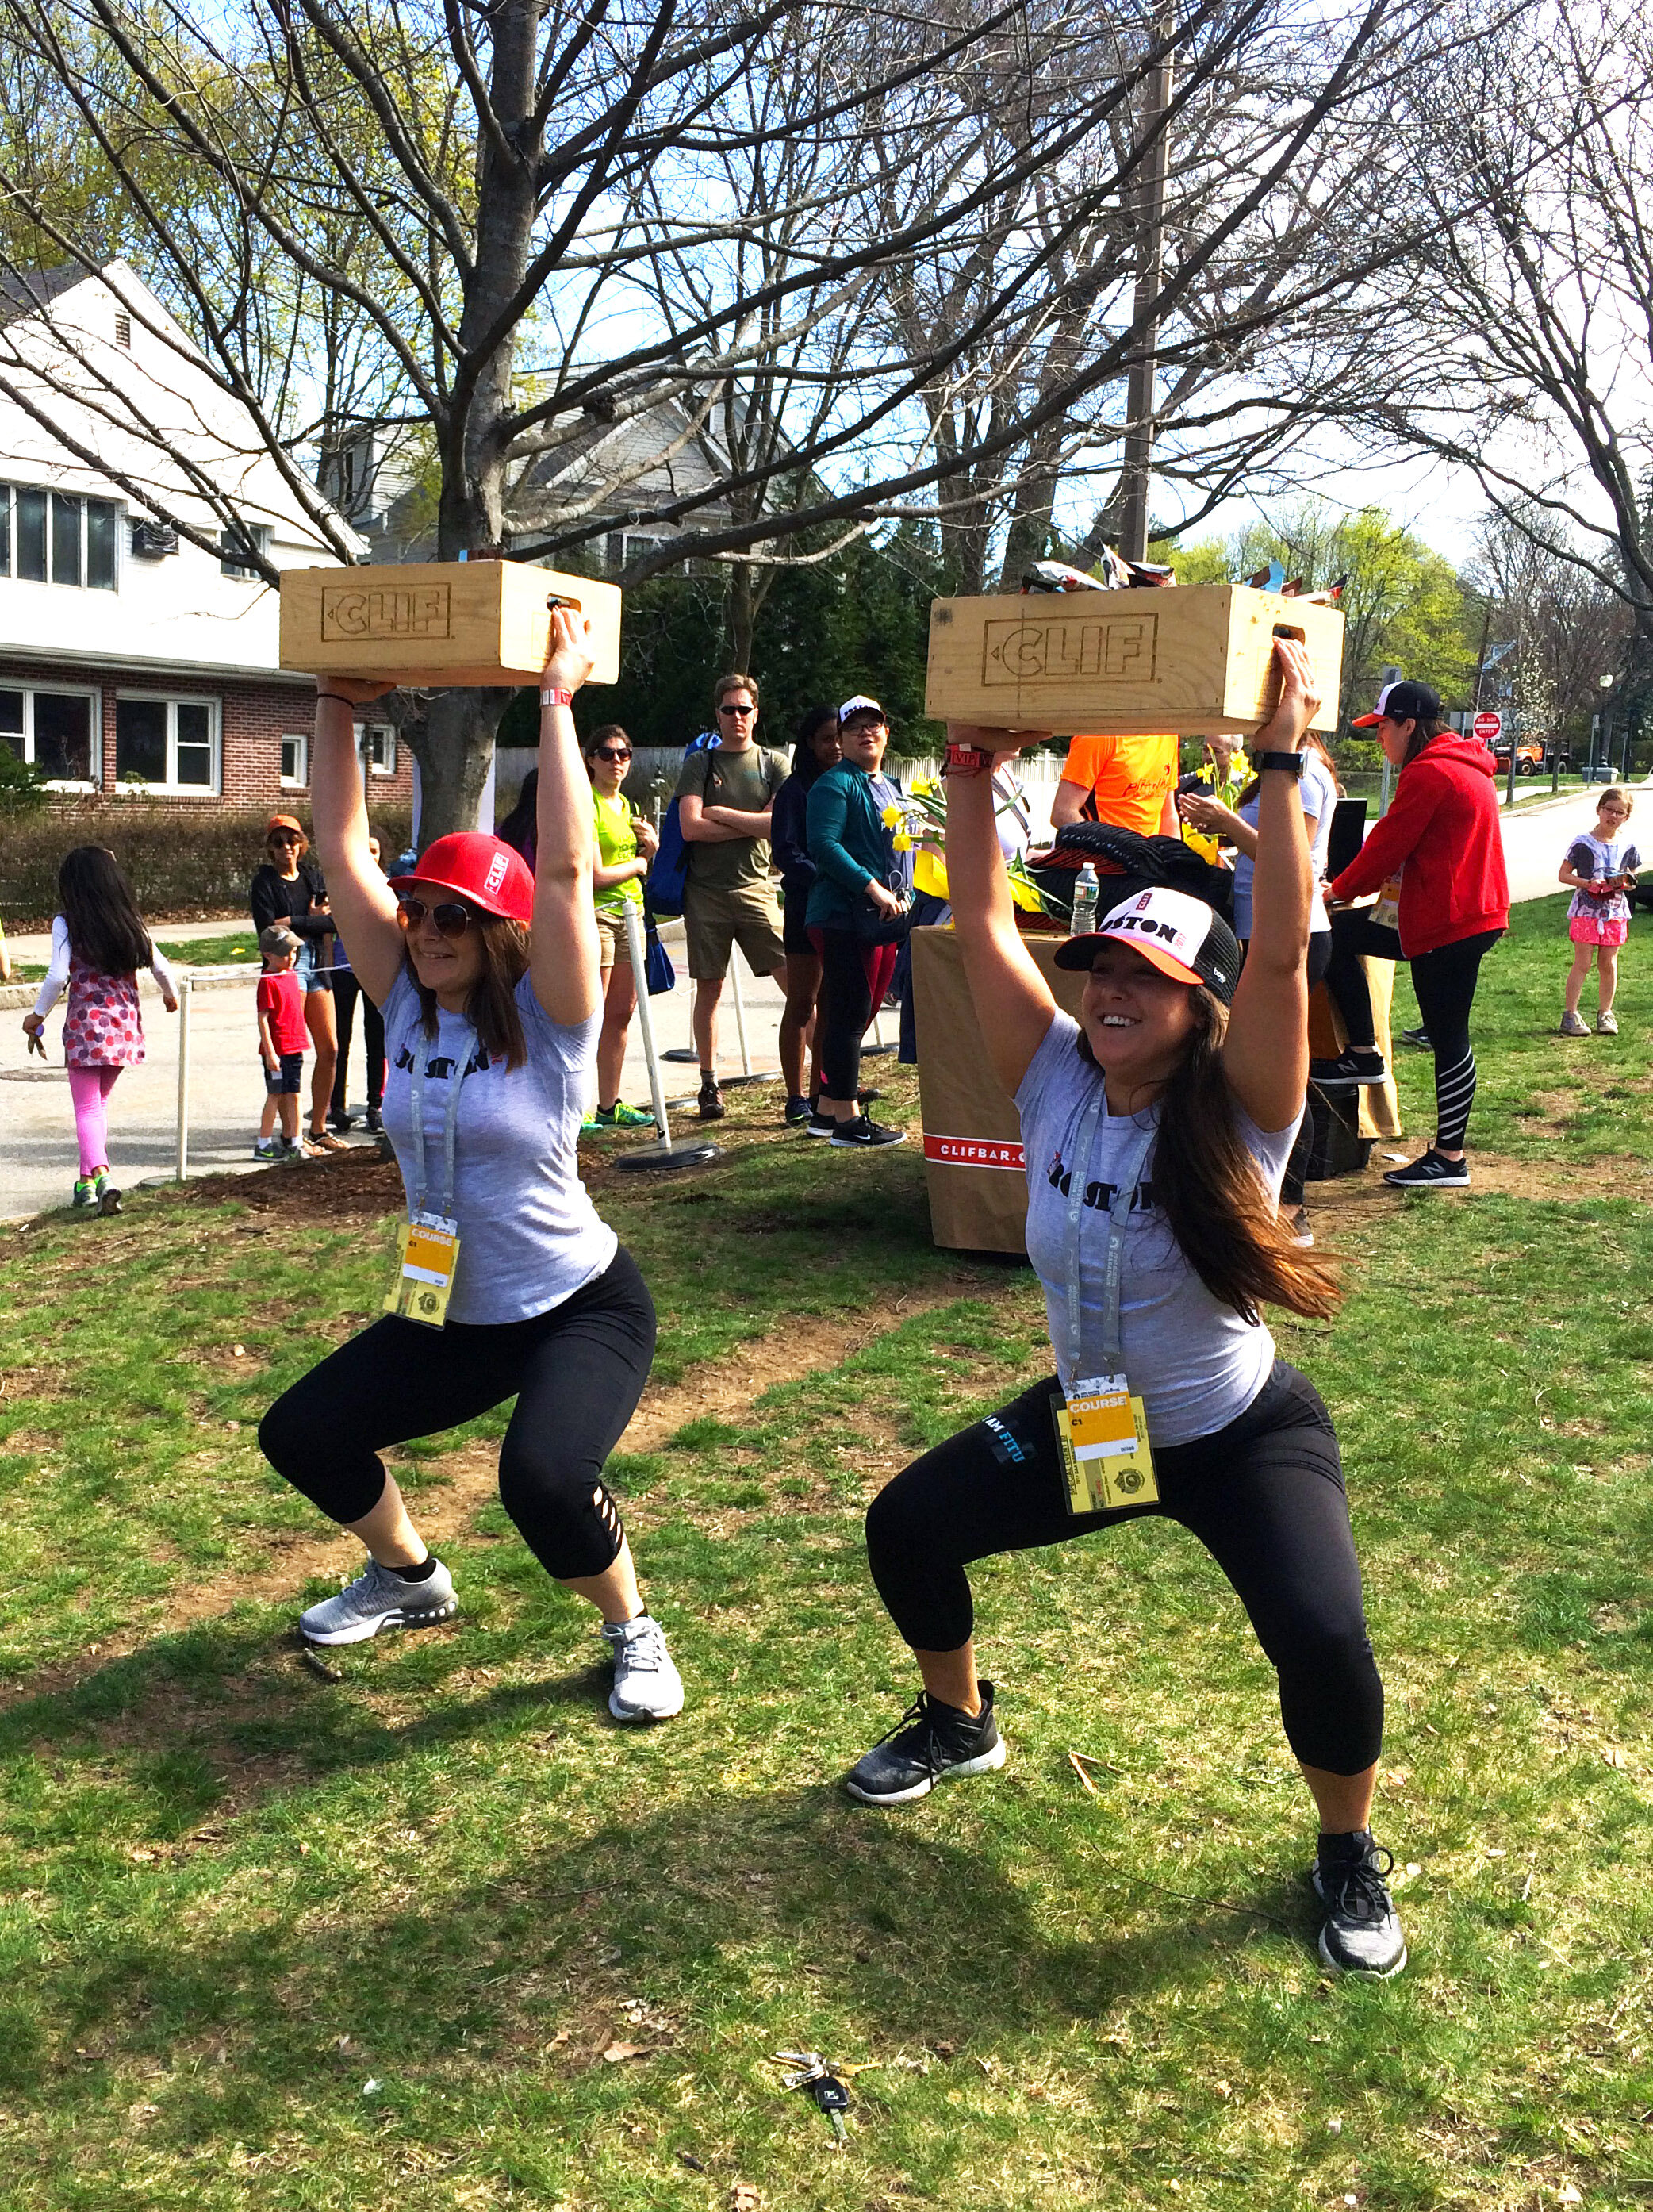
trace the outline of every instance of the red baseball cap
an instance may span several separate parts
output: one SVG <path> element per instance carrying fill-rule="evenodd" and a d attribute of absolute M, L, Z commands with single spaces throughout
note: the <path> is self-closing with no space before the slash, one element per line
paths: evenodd
<path fill-rule="evenodd" d="M 424 852 L 414 871 L 390 879 L 390 888 L 398 891 L 421 883 L 451 890 L 487 913 L 526 924 L 531 920 L 535 878 L 520 855 L 502 840 L 480 833 L 453 833 L 438 839 Z"/>

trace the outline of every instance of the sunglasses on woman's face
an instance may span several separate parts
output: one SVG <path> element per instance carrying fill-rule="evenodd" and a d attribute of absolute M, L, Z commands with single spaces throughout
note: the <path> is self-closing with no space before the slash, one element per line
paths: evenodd
<path fill-rule="evenodd" d="M 633 757 L 629 750 L 616 750 L 613 748 L 597 748 L 595 757 L 611 763 L 628 762 Z"/>
<path fill-rule="evenodd" d="M 273 834 L 268 841 L 272 847 L 295 846 L 302 841 L 295 834 L 284 832 Z"/>
<path fill-rule="evenodd" d="M 406 896 L 398 902 L 398 921 L 405 930 L 415 929 L 428 918 L 439 935 L 447 939 L 456 939 L 463 936 L 475 918 L 470 908 L 457 902 L 442 902 L 432 907 L 418 897 Z"/>

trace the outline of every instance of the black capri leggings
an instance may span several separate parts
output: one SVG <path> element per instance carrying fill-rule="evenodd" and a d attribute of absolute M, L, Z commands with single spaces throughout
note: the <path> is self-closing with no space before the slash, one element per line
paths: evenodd
<path fill-rule="evenodd" d="M 337 1523 L 357 1522 L 378 1504 L 386 1481 L 379 1449 L 456 1426 L 516 1395 L 518 1401 L 501 1446 L 499 1468 L 500 1500 L 537 1559 L 554 1578 L 593 1577 L 613 1564 L 624 1538 L 620 1515 L 602 1480 L 602 1465 L 632 1418 L 649 1371 L 657 1333 L 653 1304 L 636 1262 L 622 1248 L 606 1272 L 552 1310 L 525 1321 L 488 1327 L 451 1323 L 439 1332 L 398 1316 L 384 1317 L 326 1358 L 271 1407 L 260 1426 L 259 1444 L 276 1470 Z"/>
<path fill-rule="evenodd" d="M 822 962 L 821 989 L 818 1004 L 816 1054 L 821 1071 L 821 1090 L 830 1099 L 854 1103 L 858 1096 L 862 1039 L 887 992 L 897 959 L 896 945 L 865 944 L 852 931 L 817 926 L 808 933 L 818 946 Z"/>
<path fill-rule="evenodd" d="M 1305 1173 L 1312 1149 L 1313 1130 L 1312 1116 L 1305 1114 L 1282 1176 L 1281 1205 L 1293 1209 L 1304 1204 L 1305 1196 Z M 1306 957 L 1306 982 L 1311 992 L 1325 976 L 1331 961 L 1332 942 L 1329 931 L 1312 932 L 1309 937 Z M 1249 947 L 1249 939 L 1241 940 L 1242 956 Z"/>
<path fill-rule="evenodd" d="M 1051 1411 L 1054 1377 L 1038 1383 L 1000 1412 L 948 1440 L 908 1467 L 874 1500 L 866 1522 L 870 1566 L 879 1592 L 905 1640 L 917 1650 L 954 1651 L 972 1635 L 973 1607 L 966 1565 L 984 1557 L 1066 1541 L 1129 1519 L 1158 1516 L 1180 1522 L 1207 1547 L 1235 1589 L 1279 1678 L 1281 1710 L 1291 1748 L 1305 1765 L 1340 1774 L 1358 1774 L 1376 1762 L 1381 1745 L 1384 1698 L 1365 1624 L 1336 1437 L 1321 1398 L 1302 1374 L 1278 1360 L 1262 1392 L 1244 1413 L 1212 1436 L 1155 1451 L 1160 1504 L 1078 1516 L 1069 1512 Z"/>
<path fill-rule="evenodd" d="M 333 975 L 338 1054 L 330 1110 L 336 1116 L 347 1111 L 348 1070 L 355 1008 L 359 1000 L 362 1013 L 366 1071 L 366 1097 L 369 1106 L 377 1109 L 382 1102 L 385 1079 L 385 1046 L 383 1018 L 378 1006 L 361 989 L 352 970 L 341 969 Z"/>
<path fill-rule="evenodd" d="M 1469 1037 L 1468 1020 L 1482 959 L 1503 933 L 1494 930 L 1460 939 L 1412 958 L 1409 964 L 1420 1013 L 1433 1055 L 1437 1102 L 1436 1146 L 1449 1152 L 1462 1149 L 1476 1087 L 1476 1067 Z"/>

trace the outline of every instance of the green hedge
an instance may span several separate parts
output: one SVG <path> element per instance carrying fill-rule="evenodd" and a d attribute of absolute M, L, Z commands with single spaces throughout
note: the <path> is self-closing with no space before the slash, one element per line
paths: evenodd
<path fill-rule="evenodd" d="M 0 820 L 0 913 L 9 933 L 47 927 L 57 908 L 57 875 L 64 854 L 77 844 L 99 843 L 113 852 L 131 882 L 145 919 L 158 922 L 209 918 L 245 911 L 249 878 L 263 857 L 269 807 L 181 813 L 149 801 L 53 803 L 45 811 Z M 403 849 L 411 835 L 411 810 L 405 806 L 376 811 L 372 825 L 388 857 Z M 308 807 L 294 806 L 293 811 L 309 830 Z"/>

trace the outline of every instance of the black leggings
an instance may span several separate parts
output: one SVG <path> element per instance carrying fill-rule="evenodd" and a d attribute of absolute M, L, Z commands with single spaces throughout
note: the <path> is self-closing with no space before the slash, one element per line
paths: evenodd
<path fill-rule="evenodd" d="M 1083 1516 L 1070 1513 L 1050 1408 L 1055 1378 L 1040 1382 L 994 1416 L 957 1435 L 909 1466 L 875 1500 L 866 1518 L 869 1564 L 878 1590 L 905 1640 L 917 1650 L 954 1651 L 972 1637 L 974 1610 L 966 1565 L 1002 1553 L 1063 1542 L 1129 1519 L 1162 1515 L 1183 1524 L 1207 1547 L 1237 1592 L 1279 1677 L 1281 1709 L 1291 1748 L 1305 1765 L 1343 1775 L 1362 1772 L 1376 1761 L 1381 1746 L 1384 1698 L 1364 1615 L 1337 1440 L 1324 1406 L 1306 1377 L 1279 1361 L 1262 1392 L 1244 1413 L 1212 1436 L 1155 1451 L 1160 1504 Z"/>
<path fill-rule="evenodd" d="M 1436 1147 L 1450 1152 L 1462 1149 L 1476 1087 L 1476 1068 L 1469 1036 L 1468 1020 L 1481 961 L 1503 932 L 1495 930 L 1460 939 L 1411 958 L 1409 965 L 1422 1021 L 1433 1054 L 1437 1103 Z"/>
<path fill-rule="evenodd" d="M 341 970 L 332 976 L 339 1051 L 330 1109 L 336 1116 L 347 1112 L 348 1061 L 353 1035 L 354 1010 L 359 999 L 361 1005 L 366 1071 L 366 1098 L 371 1108 L 381 1105 L 385 1079 L 385 1047 L 384 1022 L 379 1009 L 361 988 L 353 971 Z"/>
<path fill-rule="evenodd" d="M 1313 1127 L 1311 1117 L 1305 1113 L 1283 1174 L 1281 1189 L 1281 1205 L 1293 1208 L 1304 1205 L 1305 1194 L 1305 1174 L 1312 1148 Z M 1305 964 L 1307 986 L 1311 991 L 1325 977 L 1331 957 L 1331 939 L 1329 931 L 1312 932 L 1309 938 Z M 1249 939 L 1241 940 L 1242 956 L 1249 947 Z"/>
<path fill-rule="evenodd" d="M 855 1102 L 858 1096 L 862 1039 L 887 994 L 896 963 L 898 947 L 863 943 L 853 931 L 817 926 L 809 932 L 820 951 L 822 965 L 816 1046 L 823 1094 L 835 1101 Z"/>
<path fill-rule="evenodd" d="M 259 1444 L 276 1470 L 337 1523 L 357 1522 L 378 1504 L 386 1481 L 379 1449 L 456 1426 L 516 1395 L 518 1401 L 501 1446 L 499 1469 L 500 1500 L 536 1558 L 553 1577 L 568 1581 L 599 1574 L 614 1563 L 624 1537 L 619 1512 L 602 1480 L 602 1465 L 631 1419 L 648 1375 L 657 1333 L 653 1304 L 636 1263 L 622 1248 L 606 1272 L 549 1312 L 522 1322 L 489 1326 L 451 1324 L 439 1332 L 398 1316 L 384 1317 L 327 1358 L 271 1407 L 260 1426 Z"/>
<path fill-rule="evenodd" d="M 1342 1018 L 1349 1048 L 1376 1049 L 1375 1018 L 1365 975 L 1360 964 L 1361 956 L 1397 962 L 1401 956 L 1398 932 L 1372 921 L 1366 908 L 1337 912 L 1331 916 L 1331 955 L 1326 971 L 1327 989 Z"/>

